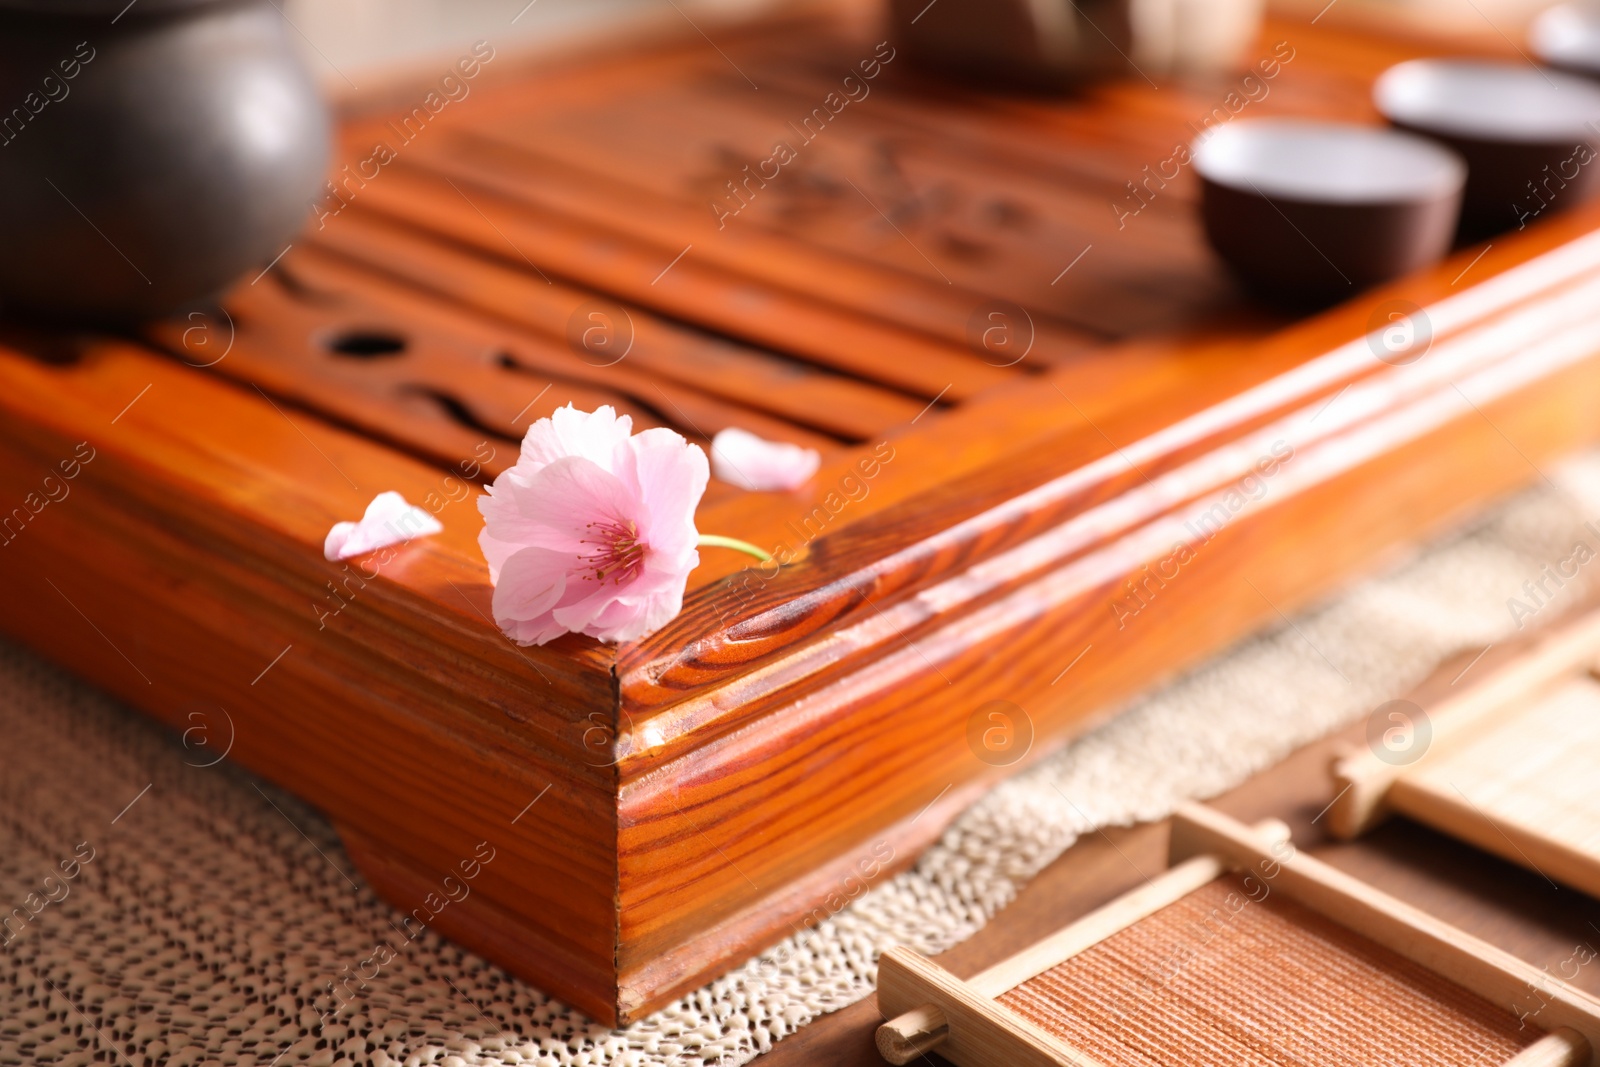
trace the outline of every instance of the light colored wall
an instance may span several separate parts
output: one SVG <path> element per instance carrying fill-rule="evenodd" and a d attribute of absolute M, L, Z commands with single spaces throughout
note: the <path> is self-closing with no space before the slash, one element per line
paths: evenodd
<path fill-rule="evenodd" d="M 280 0 L 279 6 L 301 40 L 308 62 L 330 89 L 342 95 L 360 88 L 365 76 L 376 81 L 382 71 L 456 56 L 477 40 L 489 40 L 496 48 L 557 47 L 564 41 L 603 36 L 608 30 L 632 23 L 669 20 L 714 20 L 766 6 L 767 0 L 532 0 L 367 0 Z"/>

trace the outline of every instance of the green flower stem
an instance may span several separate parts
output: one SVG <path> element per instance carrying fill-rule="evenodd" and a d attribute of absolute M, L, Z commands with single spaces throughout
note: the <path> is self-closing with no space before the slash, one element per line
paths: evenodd
<path fill-rule="evenodd" d="M 698 540 L 698 545 L 704 547 L 717 547 L 730 549 L 742 552 L 752 556 L 763 562 L 771 561 L 773 557 L 768 553 L 752 543 L 734 538 L 719 535 L 701 534 Z"/>

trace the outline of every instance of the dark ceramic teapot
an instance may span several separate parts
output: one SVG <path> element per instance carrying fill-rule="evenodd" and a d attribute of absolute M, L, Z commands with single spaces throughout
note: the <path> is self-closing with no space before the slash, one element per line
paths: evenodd
<path fill-rule="evenodd" d="M 0 0 L 0 317 L 41 315 L 73 321 L 121 322 L 157 316 L 218 295 L 234 278 L 271 262 L 304 223 L 327 169 L 331 130 L 327 110 L 294 49 L 282 16 L 265 0 Z"/>

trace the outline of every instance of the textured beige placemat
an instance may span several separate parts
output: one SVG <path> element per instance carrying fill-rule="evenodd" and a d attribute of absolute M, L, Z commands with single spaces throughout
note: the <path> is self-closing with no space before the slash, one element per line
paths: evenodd
<path fill-rule="evenodd" d="M 736 1064 L 815 1018 L 868 995 L 878 948 L 898 941 L 932 954 L 965 939 L 1015 896 L 1021 885 L 1090 828 L 1162 818 L 1181 800 L 1217 793 L 1411 686 L 1451 653 L 1500 638 L 1517 626 L 1507 600 L 1538 608 L 1532 622 L 1552 617 L 1594 582 L 1585 568 L 1545 606 L 1530 605 L 1524 587 L 1583 543 L 1600 552 L 1600 538 L 1582 523 L 1600 515 L 1600 458 L 1570 462 L 1474 528 L 1282 628 L 1243 645 L 1155 695 L 971 807 L 912 869 L 867 891 L 832 918 L 652 1017 L 621 1032 L 602 1029 L 430 932 L 402 949 L 338 1016 L 324 1021 L 328 985 L 363 965 L 393 933 L 393 914 L 357 877 L 329 826 L 307 807 L 225 764 L 205 769 L 206 754 L 14 647 L 0 647 L 0 910 L 13 918 L 0 949 L 0 1064 L 450 1064 Z"/>

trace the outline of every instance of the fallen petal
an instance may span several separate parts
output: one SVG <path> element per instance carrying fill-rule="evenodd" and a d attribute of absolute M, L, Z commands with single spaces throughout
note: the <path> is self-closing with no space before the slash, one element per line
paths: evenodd
<path fill-rule="evenodd" d="M 712 473 L 718 479 L 747 490 L 758 491 L 792 490 L 810 480 L 819 468 L 821 458 L 819 452 L 792 444 L 769 441 L 745 430 L 729 427 L 718 432 L 712 442 L 711 455 Z"/>
<path fill-rule="evenodd" d="M 399 492 L 389 491 L 375 496 L 359 522 L 341 522 L 334 525 L 325 539 L 324 554 L 329 561 L 347 560 L 386 547 L 407 542 L 416 537 L 437 534 L 444 528 L 436 519 L 421 508 L 408 504 Z"/>

